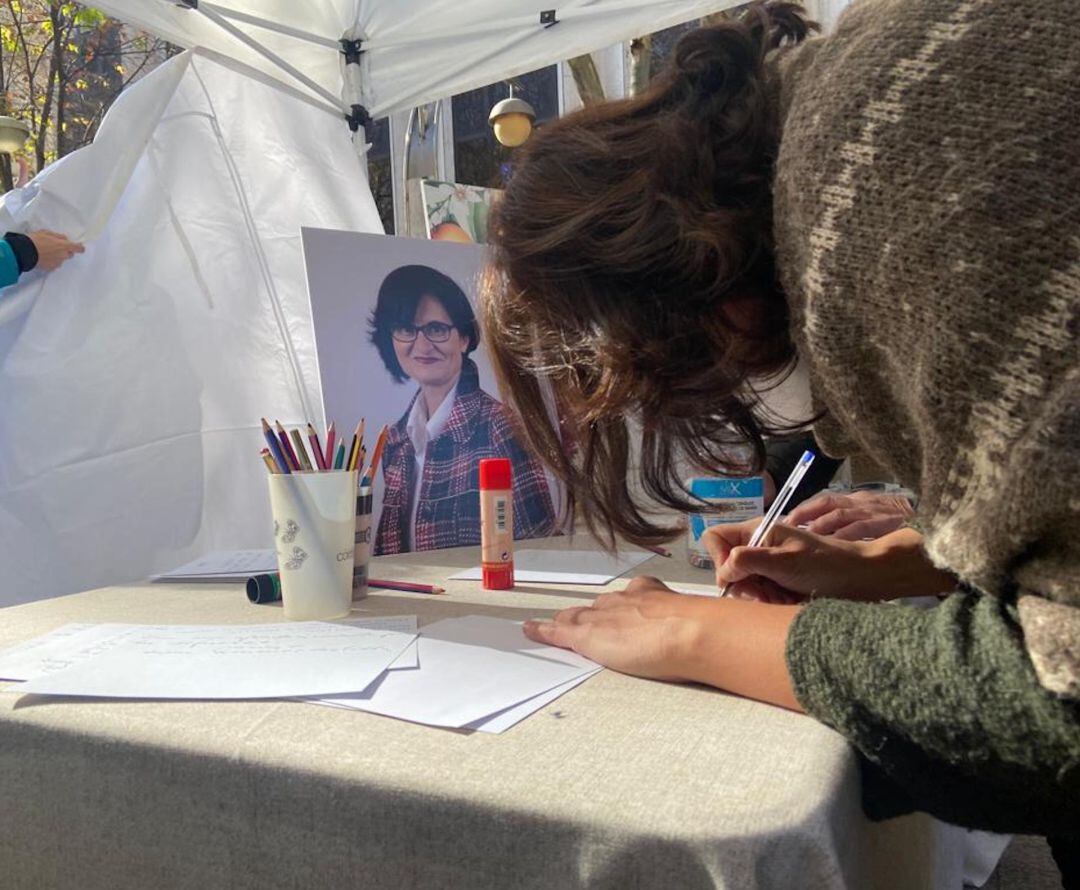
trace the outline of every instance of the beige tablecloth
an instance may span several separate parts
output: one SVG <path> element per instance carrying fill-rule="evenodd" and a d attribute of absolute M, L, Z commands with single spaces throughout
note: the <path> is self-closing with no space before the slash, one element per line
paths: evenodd
<path fill-rule="evenodd" d="M 856 759 L 841 737 L 809 718 L 706 689 L 649 682 L 605 671 L 502 735 L 448 731 L 362 713 L 294 702 L 166 702 L 49 699 L 0 692 L 0 889 L 222 888 L 450 887 L 875 888 L 930 886 L 936 842 L 932 820 L 919 816 L 873 825 L 860 814 Z M 215 623 L 283 620 L 278 606 L 251 606 L 239 585 L 113 587 L 0 610 L 0 648 L 71 622 Z M 372 615 L 417 614 L 422 625 L 444 617 L 478 613 L 521 620 L 587 601 L 597 592 L 524 585 L 511 592 L 484 592 L 476 582 L 448 582 L 445 597 L 378 591 L 357 608 Z M 373 575 L 436 582 L 479 559 L 475 548 L 380 559 Z M 674 581 L 708 582 L 709 574 L 689 567 L 680 556 L 651 559 L 641 570 Z M 566 547 L 566 539 L 527 545 Z"/>

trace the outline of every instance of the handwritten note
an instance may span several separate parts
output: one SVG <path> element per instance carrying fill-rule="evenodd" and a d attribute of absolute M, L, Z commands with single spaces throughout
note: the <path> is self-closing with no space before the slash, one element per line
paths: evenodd
<path fill-rule="evenodd" d="M 62 670 L 110 649 L 127 633 L 137 626 L 111 623 L 97 625 L 80 623 L 65 625 L 49 633 L 0 652 L 0 679 L 11 680 L 25 680 Z"/>
<path fill-rule="evenodd" d="M 205 626 L 137 626 L 121 636 L 102 643 L 106 650 L 84 658 L 77 656 L 71 665 L 35 677 L 8 692 L 94 697 L 228 699 L 288 697 L 363 691 L 416 640 L 414 633 L 318 622 L 298 622 L 277 624 Z"/>
<path fill-rule="evenodd" d="M 271 549 L 264 550 L 213 551 L 171 571 L 152 577 L 152 581 L 161 583 L 170 582 L 193 582 L 242 581 L 253 575 L 278 571 L 276 552 Z"/>

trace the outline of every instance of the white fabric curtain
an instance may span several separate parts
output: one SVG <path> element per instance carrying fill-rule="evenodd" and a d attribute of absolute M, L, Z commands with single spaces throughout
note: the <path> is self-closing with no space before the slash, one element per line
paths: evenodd
<path fill-rule="evenodd" d="M 811 17 L 821 25 L 822 33 L 828 33 L 832 31 L 839 17 L 846 7 L 850 5 L 851 0 L 804 0 L 804 5 Z"/>
<path fill-rule="evenodd" d="M 271 411 L 287 424 L 321 418 L 320 394 L 300 240 L 300 225 L 382 232 L 379 217 L 340 117 L 231 62 L 201 52 L 178 55 L 121 96 L 108 114 L 94 143 L 47 169 L 24 189 L 5 196 L 0 222 L 8 230 L 56 229 L 87 242 L 87 251 L 47 276 L 34 272 L 0 296 L 0 565 L 0 606 L 132 579 L 179 564 L 208 549 L 271 546 L 265 472 L 258 418 Z"/>
<path fill-rule="evenodd" d="M 94 5 L 111 15 L 151 31 L 181 45 L 206 47 L 268 73 L 322 101 L 338 96 L 344 108 L 359 101 L 375 118 L 462 92 L 739 4 L 740 0 L 570 0 L 559 5 L 550 0 L 232 0 L 200 0 L 197 10 L 185 8 L 169 0 L 96 0 Z M 337 42 L 344 36 L 364 41 L 359 83 L 343 84 L 341 55 Z M 306 78 L 307 84 L 260 53 L 255 43 Z M 552 10 L 557 23 L 547 26 L 541 23 L 541 13 Z"/>

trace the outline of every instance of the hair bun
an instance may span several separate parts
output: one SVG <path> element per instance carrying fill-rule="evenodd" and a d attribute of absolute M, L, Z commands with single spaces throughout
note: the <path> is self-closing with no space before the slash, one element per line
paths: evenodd
<path fill-rule="evenodd" d="M 801 42 L 813 31 L 818 30 L 818 24 L 809 20 L 801 4 L 782 0 L 752 3 L 738 20 L 738 28 L 731 25 L 701 28 L 687 33 L 676 46 L 672 61 L 672 75 L 685 83 L 701 98 L 717 98 L 737 92 L 748 77 L 758 70 L 765 54 L 783 45 Z"/>

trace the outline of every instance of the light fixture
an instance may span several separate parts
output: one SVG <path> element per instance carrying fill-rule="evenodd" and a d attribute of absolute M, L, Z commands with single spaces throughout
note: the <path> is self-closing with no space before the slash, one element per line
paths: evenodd
<path fill-rule="evenodd" d="M 12 153 L 20 151 L 24 146 L 30 134 L 30 126 L 22 120 L 8 116 L 0 116 L 0 153 Z"/>
<path fill-rule="evenodd" d="M 489 122 L 499 143 L 508 147 L 515 147 L 524 143 L 531 134 L 536 113 L 532 106 L 524 100 L 514 97 L 512 83 L 509 97 L 496 103 L 489 115 Z"/>

